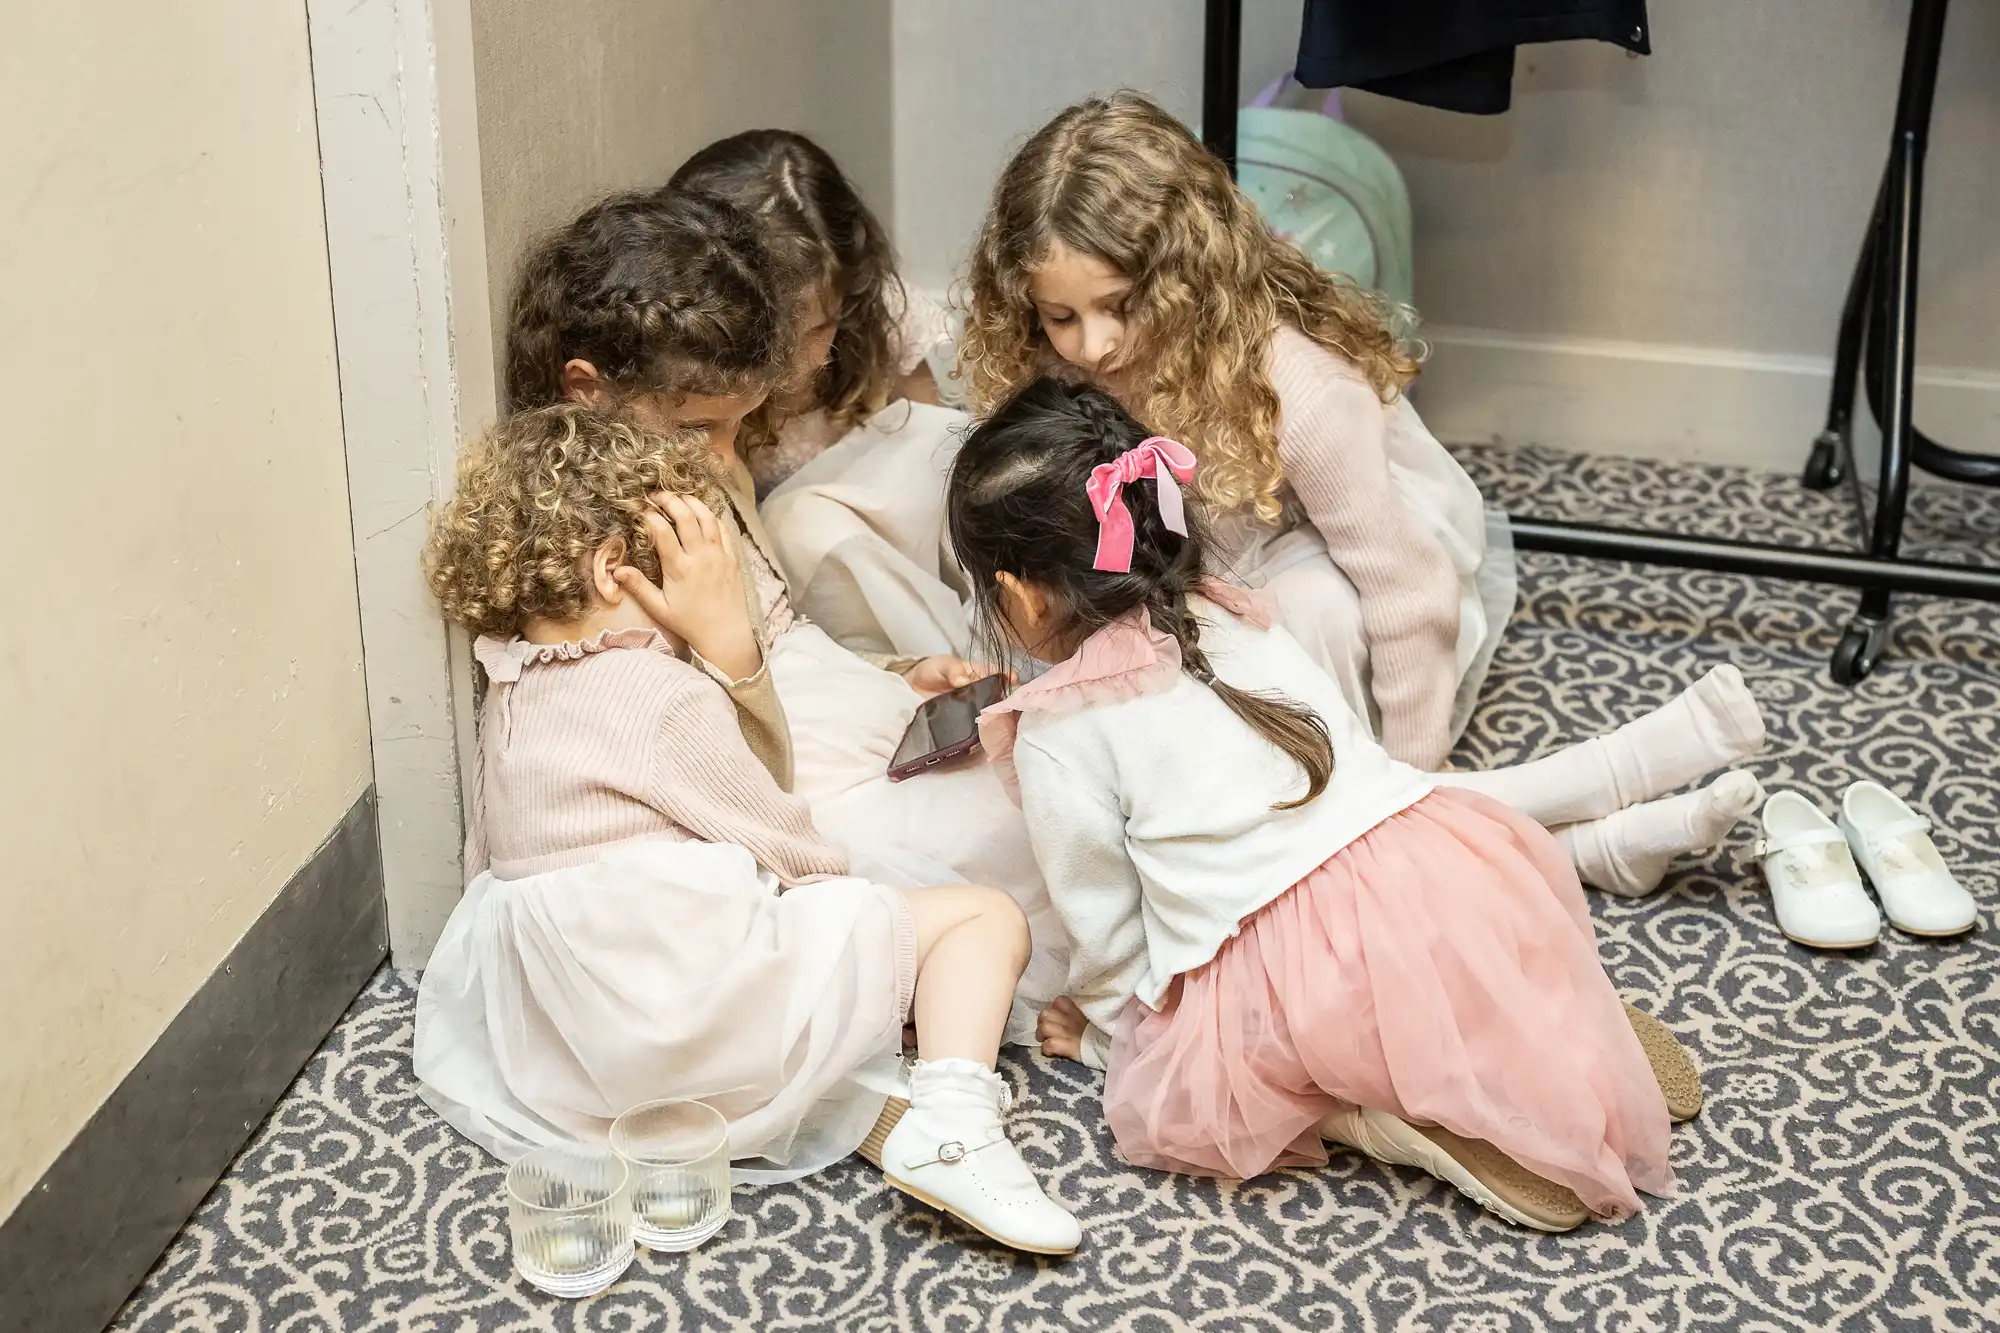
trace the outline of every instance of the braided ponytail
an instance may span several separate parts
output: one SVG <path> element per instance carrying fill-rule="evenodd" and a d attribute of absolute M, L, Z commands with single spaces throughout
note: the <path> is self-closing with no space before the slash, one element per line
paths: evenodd
<path fill-rule="evenodd" d="M 1093 470 L 1141 444 L 1150 434 L 1106 393 L 1085 385 L 1048 375 L 1029 382 L 970 434 L 954 462 L 946 501 L 952 546 L 971 578 L 978 616 L 996 653 L 1018 652 L 999 632 L 998 574 L 1003 572 L 1048 592 L 1070 621 L 1056 640 L 1071 648 L 1096 631 L 1142 608 L 1155 628 L 1171 636 L 1179 647 L 1183 671 L 1212 691 L 1239 719 L 1299 764 L 1307 780 L 1303 796 L 1273 807 L 1282 810 L 1310 803 L 1325 791 L 1335 769 L 1330 730 L 1310 708 L 1283 696 L 1237 688 L 1216 676 L 1200 644 L 1200 624 L 1189 603 L 1205 575 L 1203 523 L 1197 507 L 1188 508 L 1185 537 L 1167 527 L 1151 497 L 1132 496 L 1133 554 L 1128 571 L 1095 569 L 1099 525 L 1085 488 Z M 1143 477 L 1127 491 L 1160 483 Z"/>
<path fill-rule="evenodd" d="M 1307 792 L 1296 800 L 1278 803 L 1272 808 L 1286 811 L 1310 803 L 1326 789 L 1334 770 L 1334 757 L 1330 734 L 1323 720 L 1310 709 L 1293 700 L 1263 692 L 1242 690 L 1216 677 L 1199 644 L 1198 622 L 1189 611 L 1184 594 L 1149 600 L 1148 609 L 1154 624 L 1174 637 L 1181 650 L 1183 670 L 1208 688 L 1240 719 L 1300 765 L 1307 777 Z"/>

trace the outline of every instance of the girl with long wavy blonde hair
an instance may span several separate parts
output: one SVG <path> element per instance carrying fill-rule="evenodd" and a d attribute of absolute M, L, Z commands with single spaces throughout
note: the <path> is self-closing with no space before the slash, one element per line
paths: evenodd
<path fill-rule="evenodd" d="M 1267 227 L 1220 162 L 1179 122 L 1142 94 L 1122 92 L 1070 106 L 1029 139 L 1003 171 L 970 263 L 970 312 L 960 351 L 975 403 L 985 411 L 1039 371 L 1066 361 L 1110 390 L 1136 415 L 1189 446 L 1202 461 L 1200 495 L 1218 511 L 1222 553 L 1234 574 L 1274 594 L 1286 625 L 1326 667 L 1399 760 L 1436 768 L 1463 727 L 1513 600 L 1512 560 L 1470 479 L 1426 430 L 1403 394 L 1418 373 L 1419 348 L 1403 336 L 1404 313 L 1344 277 L 1323 272 Z"/>

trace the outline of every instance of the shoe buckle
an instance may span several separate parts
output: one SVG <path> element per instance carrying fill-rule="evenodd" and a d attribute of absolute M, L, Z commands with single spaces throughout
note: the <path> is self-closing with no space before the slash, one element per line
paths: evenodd
<path fill-rule="evenodd" d="M 969 1147 L 962 1141 L 952 1140 L 940 1144 L 931 1158 L 908 1163 L 910 1169 L 918 1169 L 934 1165 L 954 1166 L 960 1164 L 976 1149 Z"/>
<path fill-rule="evenodd" d="M 914 1170 L 933 1165 L 958 1165 L 974 1153 L 1004 1139 L 1002 1134 L 985 1142 L 969 1144 L 959 1140 L 946 1141 L 940 1144 L 930 1159 L 908 1162 L 908 1169 Z"/>

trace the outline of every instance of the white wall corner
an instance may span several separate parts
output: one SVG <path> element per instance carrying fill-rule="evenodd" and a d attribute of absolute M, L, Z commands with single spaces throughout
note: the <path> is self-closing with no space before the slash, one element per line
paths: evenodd
<path fill-rule="evenodd" d="M 470 655 L 463 637 L 445 626 L 418 566 L 431 508 L 451 487 L 458 440 L 493 418 L 495 401 L 468 0 L 307 0 L 372 746 L 394 962 L 403 968 L 423 965 L 462 889 L 462 782 L 472 734 Z"/>
<path fill-rule="evenodd" d="M 1728 349 L 1525 335 L 1462 327 L 1433 327 L 1422 330 L 1433 350 L 1413 397 L 1430 430 L 1445 442 L 1539 444 L 1584 452 L 1724 464 L 1789 471 L 1802 467 L 1810 443 L 1822 428 L 1832 373 L 1831 359 L 1736 352 Z M 1945 444 L 1976 452 L 2000 452 L 2000 373 L 1920 366 L 1915 417 L 1920 428 Z M 1857 406 L 1858 437 L 1865 447 L 1873 432 L 1864 407 Z"/>

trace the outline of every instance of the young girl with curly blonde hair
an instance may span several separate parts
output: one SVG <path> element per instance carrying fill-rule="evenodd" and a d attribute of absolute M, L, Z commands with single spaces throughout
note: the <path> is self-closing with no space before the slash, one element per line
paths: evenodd
<path fill-rule="evenodd" d="M 1511 555 L 1471 481 L 1424 427 L 1404 394 L 1419 369 L 1416 349 L 1401 336 L 1398 314 L 1380 297 L 1319 269 L 1267 227 L 1221 165 L 1180 122 L 1139 93 L 1123 92 L 1070 106 L 1027 141 L 1002 172 L 970 265 L 970 314 L 960 350 L 977 406 L 986 411 L 1048 364 L 1065 361 L 1090 375 L 1138 416 L 1188 444 L 1202 461 L 1201 495 L 1219 512 L 1216 555 L 1244 580 L 1273 594 L 1286 626 L 1326 668 L 1395 758 L 1434 769 L 1464 726 L 1515 596 Z"/>
<path fill-rule="evenodd" d="M 891 1184 L 1018 1248 L 1059 1254 L 1079 1243 L 1076 1220 L 1045 1195 L 1003 1131 L 1006 1090 L 993 1065 L 1030 944 L 1023 913 L 1002 891 L 966 884 L 904 890 L 886 887 L 820 836 L 806 810 L 746 742 L 743 715 L 762 717 L 753 739 L 786 734 L 768 687 L 767 647 L 728 527 L 706 437 L 563 405 L 515 414 L 462 454 L 456 495 L 436 516 L 425 560 L 444 612 L 473 632 L 489 684 L 482 711 L 467 851 L 468 886 L 422 979 L 413 1061 L 427 1099 L 459 1129 L 505 1157 L 553 1140 L 605 1140 L 612 1119 L 633 1105 L 658 1098 L 704 1099 L 728 1118 L 731 1155 L 759 1179 L 787 1179 L 824 1168 L 868 1143 Z M 912 1012 L 922 1059 L 903 1088 L 898 1068 L 901 1027 Z M 883 1115 L 890 1093 L 908 1098 L 899 1120 Z"/>

